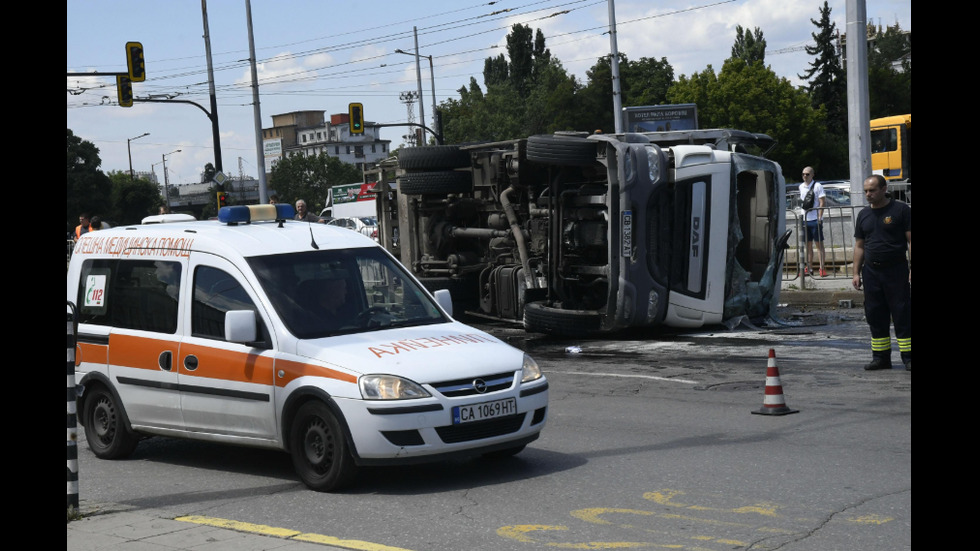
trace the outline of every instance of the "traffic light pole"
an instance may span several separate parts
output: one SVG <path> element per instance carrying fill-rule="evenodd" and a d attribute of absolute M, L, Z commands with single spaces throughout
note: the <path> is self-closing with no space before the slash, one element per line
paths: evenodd
<path fill-rule="evenodd" d="M 210 112 L 199 104 L 188 100 L 162 99 L 146 99 L 134 98 L 133 102 L 154 103 L 183 103 L 192 105 L 203 111 L 212 123 L 212 131 L 215 154 L 215 168 L 217 172 L 222 172 L 221 159 L 220 136 L 217 115 Z"/>

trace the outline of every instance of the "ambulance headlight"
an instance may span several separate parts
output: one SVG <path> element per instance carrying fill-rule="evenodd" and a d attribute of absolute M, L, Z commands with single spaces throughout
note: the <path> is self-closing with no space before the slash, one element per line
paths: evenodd
<path fill-rule="evenodd" d="M 410 380 L 392 375 L 366 375 L 359 378 L 359 387 L 363 399 L 370 400 L 396 400 L 421 398 L 431 396 L 428 392 L 418 384 Z"/>
<path fill-rule="evenodd" d="M 524 383 L 539 379 L 542 375 L 538 365 L 533 358 L 525 354 L 524 357 L 522 369 L 522 377 L 521 382 Z"/>

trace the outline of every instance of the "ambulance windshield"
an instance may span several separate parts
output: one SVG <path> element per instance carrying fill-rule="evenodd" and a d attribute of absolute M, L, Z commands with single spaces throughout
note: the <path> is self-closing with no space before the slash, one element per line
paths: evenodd
<path fill-rule="evenodd" d="M 252 257 L 248 261 L 275 309 L 291 333 L 299 338 L 306 339 L 392 328 L 440 323 L 449 321 L 427 295 L 378 247 L 367 247 L 358 249 L 326 250 Z"/>

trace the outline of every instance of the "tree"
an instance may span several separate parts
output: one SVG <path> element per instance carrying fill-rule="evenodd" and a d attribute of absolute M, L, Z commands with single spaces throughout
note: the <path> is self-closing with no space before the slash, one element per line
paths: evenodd
<path fill-rule="evenodd" d="M 716 76 L 710 66 L 704 71 L 689 78 L 681 77 L 668 93 L 667 100 L 672 103 L 694 103 L 698 105 L 699 124 L 703 128 L 731 128 L 767 134 L 776 139 L 780 146 L 769 156 L 785 167 L 794 170 L 812 164 L 820 145 L 825 141 L 824 123 L 822 111 L 815 111 L 806 92 L 793 86 L 787 79 L 779 77 L 761 62 L 748 64 L 741 59 L 732 58 L 725 62 L 721 72 Z"/>
<path fill-rule="evenodd" d="M 870 118 L 875 118 L 911 112 L 911 41 L 910 34 L 903 31 L 897 23 L 884 29 L 869 27 L 869 36 L 871 40 L 868 51 L 869 89 Z"/>
<path fill-rule="evenodd" d="M 270 178 L 270 187 L 276 191 L 282 201 L 292 203 L 300 199 L 306 200 L 310 212 L 319 213 L 324 207 L 329 191 L 333 186 L 362 181 L 363 177 L 362 171 L 353 165 L 344 162 L 323 152 L 317 155 L 294 155 L 283 158 L 274 165 Z"/>
<path fill-rule="evenodd" d="M 666 58 L 657 59 L 644 57 L 637 61 L 630 61 L 625 53 L 620 53 L 618 58 L 620 71 L 620 88 L 623 106 L 659 105 L 665 103 L 667 92 L 674 81 L 673 69 Z M 580 100 L 583 129 L 611 132 L 615 131 L 615 117 L 613 113 L 612 88 L 612 69 L 609 55 L 598 59 L 595 65 L 587 71 L 587 85 L 583 88 Z"/>
<path fill-rule="evenodd" d="M 92 143 L 74 135 L 71 130 L 67 128 L 67 223 L 70 232 L 76 226 L 79 214 L 86 213 L 105 217 L 111 210 L 112 205 L 111 200 L 112 185 L 109 179 L 100 169 L 101 161 L 98 148 Z"/>
<path fill-rule="evenodd" d="M 829 132 L 835 136 L 846 137 L 847 122 L 846 101 L 846 76 L 842 66 L 838 45 L 838 35 L 835 24 L 830 20 L 831 8 L 826 0 L 820 11 L 820 20 L 810 20 L 819 30 L 811 34 L 815 44 L 804 47 L 807 54 L 814 57 L 808 68 L 800 78 L 808 81 L 811 100 L 814 108 L 824 107 L 827 113 L 827 123 Z"/>
<path fill-rule="evenodd" d="M 533 33 L 530 27 L 518 24 L 513 27 L 507 38 L 507 56 L 502 55 L 485 59 L 484 72 L 485 92 L 472 77 L 468 87 L 459 88 L 460 99 L 447 99 L 441 106 L 444 139 L 449 143 L 504 140 L 534 134 L 574 128 L 575 98 L 579 86 L 547 49 L 544 37 L 540 30 Z"/>
<path fill-rule="evenodd" d="M 163 202 L 157 185 L 142 177 L 133 180 L 128 172 L 114 171 L 109 173 L 109 178 L 112 183 L 112 208 L 110 217 L 112 221 L 119 225 L 130 224 L 137 224 L 146 216 L 157 213 Z"/>
<path fill-rule="evenodd" d="M 831 9 L 826 1 L 820 11 L 820 20 L 810 20 L 818 30 L 811 34 L 815 45 L 808 45 L 805 49 L 808 55 L 814 56 L 807 70 L 799 77 L 809 82 L 808 90 L 813 108 L 824 110 L 827 129 L 827 139 L 819 149 L 818 156 L 811 164 L 822 174 L 846 175 L 849 170 L 847 158 L 847 130 L 846 75 L 841 63 L 838 45 L 839 38 L 835 23 L 830 20 Z"/>
<path fill-rule="evenodd" d="M 748 64 L 756 62 L 764 63 L 766 43 L 760 28 L 756 27 L 753 32 L 745 30 L 739 25 L 736 28 L 736 39 L 731 51 L 731 59 L 738 59 Z"/>

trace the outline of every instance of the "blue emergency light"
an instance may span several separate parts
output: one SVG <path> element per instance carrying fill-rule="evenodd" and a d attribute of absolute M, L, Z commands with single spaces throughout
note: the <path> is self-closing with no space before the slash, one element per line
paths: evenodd
<path fill-rule="evenodd" d="M 227 224 L 238 224 L 265 221 L 277 221 L 293 219 L 295 215 L 295 209 L 291 204 L 278 204 L 246 205 L 227 206 L 220 208 L 218 215 L 219 222 Z"/>

